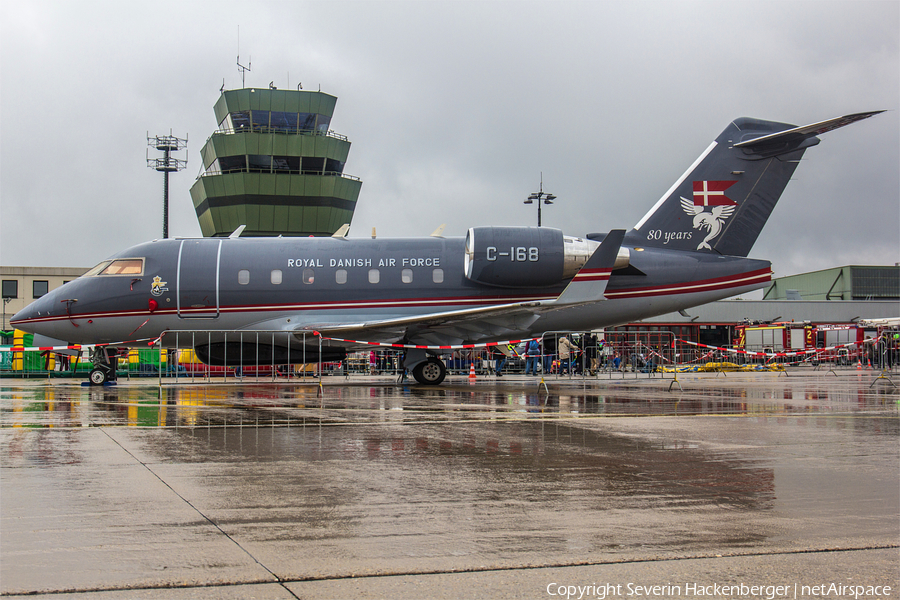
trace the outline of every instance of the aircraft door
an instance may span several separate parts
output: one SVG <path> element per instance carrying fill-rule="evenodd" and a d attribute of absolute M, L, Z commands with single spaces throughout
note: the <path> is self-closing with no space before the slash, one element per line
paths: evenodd
<path fill-rule="evenodd" d="M 185 239 L 180 244 L 177 275 L 178 302 L 177 310 L 179 318 L 202 319 L 214 319 L 219 317 L 219 272 L 222 240 L 210 239 Z"/>

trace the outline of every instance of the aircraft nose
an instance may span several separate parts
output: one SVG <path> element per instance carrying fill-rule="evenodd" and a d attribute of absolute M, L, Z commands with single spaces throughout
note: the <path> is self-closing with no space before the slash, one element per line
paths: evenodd
<path fill-rule="evenodd" d="M 31 333 L 40 333 L 40 321 L 50 316 L 58 301 L 56 293 L 52 292 L 36 300 L 12 316 L 9 321 L 11 327 Z"/>
<path fill-rule="evenodd" d="M 34 318 L 37 314 L 34 308 L 34 302 L 33 302 L 13 315 L 9 320 L 10 326 L 20 330 L 19 326 L 23 320 L 24 321 Z"/>

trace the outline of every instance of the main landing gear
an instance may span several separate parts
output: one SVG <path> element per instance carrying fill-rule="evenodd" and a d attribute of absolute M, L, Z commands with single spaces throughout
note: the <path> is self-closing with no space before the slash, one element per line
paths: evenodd
<path fill-rule="evenodd" d="M 447 370 L 443 362 L 438 357 L 428 357 L 425 361 L 419 363 L 413 367 L 412 373 L 414 377 L 420 384 L 427 385 L 439 385 L 444 380 Z"/>

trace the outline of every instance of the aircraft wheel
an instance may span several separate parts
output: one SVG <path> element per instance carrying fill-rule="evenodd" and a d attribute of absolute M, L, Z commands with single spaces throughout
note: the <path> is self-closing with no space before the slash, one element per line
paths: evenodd
<path fill-rule="evenodd" d="M 413 376 L 420 384 L 427 385 L 439 385 L 444 379 L 446 375 L 446 368 L 442 361 L 436 358 L 432 357 L 421 363 L 420 363 L 413 368 Z"/>
<path fill-rule="evenodd" d="M 89 378 L 91 383 L 95 385 L 102 385 L 108 381 L 106 373 L 102 370 L 98 368 L 94 368 L 90 373 Z"/>

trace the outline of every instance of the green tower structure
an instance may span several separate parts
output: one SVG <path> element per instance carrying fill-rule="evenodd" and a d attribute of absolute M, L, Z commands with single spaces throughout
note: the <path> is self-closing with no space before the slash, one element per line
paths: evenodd
<path fill-rule="evenodd" d="M 222 92 L 214 107 L 218 127 L 202 148 L 203 171 L 189 191 L 204 237 L 226 237 L 244 224 L 243 236 L 292 236 L 331 235 L 343 225 L 351 222 L 362 183 L 358 178 L 342 173 L 351 147 L 348 138 L 330 131 L 330 125 L 337 98 L 319 91 L 244 88 Z"/>

